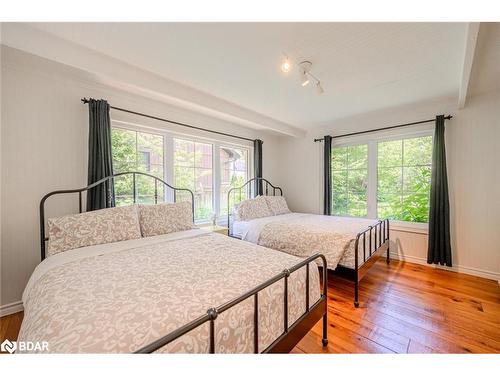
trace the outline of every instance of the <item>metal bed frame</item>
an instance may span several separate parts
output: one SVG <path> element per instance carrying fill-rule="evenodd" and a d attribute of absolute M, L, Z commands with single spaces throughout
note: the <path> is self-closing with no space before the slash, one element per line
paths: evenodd
<path fill-rule="evenodd" d="M 215 353 L 215 322 L 219 314 L 250 298 L 254 300 L 254 317 L 253 321 L 254 331 L 253 335 L 254 353 L 288 353 L 312 328 L 322 318 L 322 346 L 328 346 L 327 296 L 328 284 L 327 261 L 323 254 L 315 254 L 290 268 L 286 269 L 238 297 L 219 306 L 209 308 L 205 314 L 149 344 L 139 349 L 134 353 L 152 353 L 206 323 L 209 323 L 209 354 Z M 283 333 L 267 347 L 259 352 L 259 336 L 258 328 L 259 324 L 259 302 L 258 293 L 273 284 L 281 281 L 283 280 L 284 290 L 283 309 Z M 41 260 L 45 259 L 45 244 L 48 239 L 45 234 L 45 203 L 48 198 L 55 195 L 70 194 L 78 194 L 79 204 L 79 212 L 83 214 L 83 198 L 82 193 L 105 183 L 107 187 L 107 201 L 111 202 L 114 194 L 108 181 L 124 175 L 132 175 L 133 181 L 133 202 L 136 203 L 136 175 L 142 175 L 154 179 L 155 183 L 154 203 L 158 204 L 158 183 L 162 183 L 165 187 L 174 190 L 174 202 L 177 200 L 177 191 L 184 191 L 190 193 L 192 209 L 194 214 L 194 195 L 191 190 L 173 187 L 158 177 L 142 172 L 122 172 L 102 179 L 84 188 L 54 191 L 47 194 L 40 200 L 40 220 Z M 288 314 L 288 282 L 290 275 L 303 267 L 306 269 L 305 292 L 305 312 L 294 322 L 290 326 Z M 310 271 L 309 263 L 316 265 L 318 258 L 322 263 L 322 291 L 318 300 L 311 306 L 309 301 Z"/>
<path fill-rule="evenodd" d="M 376 224 L 375 224 L 360 232 L 356 235 L 354 247 L 355 255 L 355 267 L 354 269 L 339 265 L 332 272 L 346 279 L 354 282 L 354 306 L 359 308 L 359 283 L 376 261 L 385 253 L 387 265 L 390 261 L 390 253 L 389 249 L 390 243 L 389 219 L 379 220 Z M 228 227 L 229 235 L 235 238 L 240 238 L 233 234 L 231 218 L 233 214 L 231 208 L 231 194 L 233 197 L 233 208 L 235 200 L 235 193 L 239 191 L 239 202 L 243 196 L 248 197 L 255 197 L 257 191 L 262 195 L 283 195 L 283 191 L 281 187 L 276 186 L 264 178 L 257 177 L 247 181 L 242 186 L 231 188 L 228 192 L 227 205 L 228 203 Z M 362 246 L 363 254 L 363 263 L 360 264 L 359 254 L 360 246 Z M 252 185 L 255 187 L 252 194 Z M 246 191 L 244 196 L 242 191 Z"/>

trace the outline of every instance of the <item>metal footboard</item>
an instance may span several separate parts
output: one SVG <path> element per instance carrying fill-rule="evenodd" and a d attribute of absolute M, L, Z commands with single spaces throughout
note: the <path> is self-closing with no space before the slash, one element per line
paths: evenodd
<path fill-rule="evenodd" d="M 354 304 L 357 308 L 359 305 L 359 282 L 367 271 L 380 256 L 386 250 L 386 262 L 389 263 L 389 253 L 390 237 L 389 222 L 388 218 L 383 220 L 379 220 L 375 225 L 370 226 L 365 230 L 358 233 L 356 237 L 354 250 L 355 252 L 355 276 L 354 274 L 355 290 Z M 363 263 L 361 266 L 359 260 L 360 246 L 362 246 L 363 252 Z"/>
<path fill-rule="evenodd" d="M 204 324 L 209 322 L 209 353 L 215 353 L 215 322 L 219 314 L 252 297 L 254 301 L 254 353 L 289 352 L 322 316 L 323 320 L 323 332 L 322 343 L 324 347 L 328 344 L 327 333 L 327 297 L 328 279 L 326 258 L 321 254 L 316 254 L 285 270 L 238 297 L 217 307 L 209 308 L 205 314 L 155 341 L 139 349 L 134 353 L 152 353 Z M 260 352 L 258 347 L 259 335 L 258 328 L 259 324 L 258 297 L 258 292 L 281 280 L 284 282 L 284 298 L 283 333 L 270 345 Z M 289 326 L 288 309 L 288 280 L 291 274 L 303 267 L 306 267 L 305 300 L 305 313 L 293 324 Z M 319 300 L 310 307 L 309 296 L 309 264 L 320 258 L 323 264 L 322 272 L 323 280 L 322 293 Z"/>

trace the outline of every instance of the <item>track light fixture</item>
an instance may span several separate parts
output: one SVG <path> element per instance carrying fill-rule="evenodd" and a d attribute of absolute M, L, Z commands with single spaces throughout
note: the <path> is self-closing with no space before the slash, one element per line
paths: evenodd
<path fill-rule="evenodd" d="M 299 75 L 301 86 L 304 87 L 308 86 L 310 84 L 311 80 L 315 81 L 316 91 L 319 94 L 323 94 L 324 90 L 319 79 L 311 73 L 312 62 L 306 60 L 297 64 L 299 71 Z M 285 53 L 284 58 L 281 65 L 281 69 L 283 73 L 288 74 L 292 69 L 293 63 Z"/>
<path fill-rule="evenodd" d="M 321 87 L 321 82 L 319 81 L 317 81 L 316 86 L 316 90 L 318 94 L 323 94 L 324 92 L 324 90 L 322 86 Z"/>
<path fill-rule="evenodd" d="M 310 83 L 309 72 L 310 74 L 310 69 L 312 65 L 312 63 L 308 61 L 301 61 L 303 62 L 299 63 L 299 66 L 301 70 L 301 77 L 300 75 L 301 84 L 304 88 L 306 86 Z"/>
<path fill-rule="evenodd" d="M 303 87 L 307 86 L 310 82 L 309 78 L 306 72 L 304 70 L 301 74 L 301 84 Z"/>

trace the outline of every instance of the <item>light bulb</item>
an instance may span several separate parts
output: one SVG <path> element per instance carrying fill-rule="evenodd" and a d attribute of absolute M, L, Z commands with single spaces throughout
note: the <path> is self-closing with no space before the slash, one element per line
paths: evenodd
<path fill-rule="evenodd" d="M 289 57 L 285 57 L 285 59 L 282 64 L 281 67 L 282 72 L 286 73 L 290 72 L 291 68 L 292 67 L 290 62 L 288 58 Z"/>

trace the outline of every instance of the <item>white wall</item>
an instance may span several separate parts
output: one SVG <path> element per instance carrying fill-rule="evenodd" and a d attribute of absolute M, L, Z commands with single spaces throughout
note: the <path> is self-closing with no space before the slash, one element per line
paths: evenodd
<path fill-rule="evenodd" d="M 276 145 L 278 141 L 274 135 L 242 127 L 123 92 L 95 82 L 92 76 L 76 69 L 31 55 L 2 45 L 2 94 L 1 163 L 2 173 L 1 196 L 1 247 L 1 287 L 0 304 L 4 312 L 19 308 L 16 302 L 20 301 L 22 292 L 31 273 L 40 260 L 38 203 L 44 194 L 55 189 L 86 186 L 87 166 L 87 147 L 88 107 L 79 101 L 83 97 L 106 98 L 113 105 L 195 125 L 251 138 L 260 138 L 264 140 L 264 173 L 275 181 L 279 164 Z M 113 118 L 195 135 L 207 135 L 207 133 L 191 131 L 164 123 L 117 112 L 111 112 Z M 58 198 L 49 205 L 47 216 L 77 211 L 76 201 Z M 208 135 L 209 137 L 232 142 L 234 139 L 221 136 Z"/>
<path fill-rule="evenodd" d="M 312 139 L 321 137 L 327 134 L 335 135 L 388 126 L 396 124 L 434 118 L 435 114 L 452 113 L 455 117 L 446 123 L 446 137 L 448 161 L 448 175 L 450 191 L 453 255 L 454 270 L 496 279 L 500 279 L 500 242 L 496 235 L 500 227 L 500 90 L 469 98 L 464 110 L 456 111 L 456 100 L 442 99 L 396 109 L 369 113 L 339 121 L 328 128 L 311 132 L 303 139 L 284 139 L 281 143 L 282 166 L 280 179 L 292 210 L 303 212 L 322 213 L 322 143 L 314 143 Z M 405 258 L 406 260 L 425 264 L 427 252 L 427 231 L 400 228 L 391 231 L 393 256 Z"/>
<path fill-rule="evenodd" d="M 469 98 L 465 109 L 455 112 L 456 100 L 441 99 L 397 109 L 365 114 L 340 121 L 325 129 L 320 129 L 300 139 L 280 137 L 239 126 L 124 92 L 96 81 L 96 77 L 82 71 L 3 46 L 1 51 L 2 97 L 0 140 L 1 196 L 1 264 L 0 313 L 15 310 L 29 276 L 40 260 L 39 249 L 38 202 L 46 192 L 60 188 L 71 188 L 85 185 L 86 180 L 88 108 L 79 101 L 83 97 L 106 98 L 114 105 L 226 132 L 264 140 L 264 176 L 283 187 L 293 211 L 320 213 L 322 203 L 321 144 L 312 142 L 315 137 L 373 128 L 434 117 L 438 113 L 452 113 L 455 117 L 447 125 L 447 138 L 453 245 L 455 269 L 496 279 L 500 278 L 500 247 L 495 235 L 500 225 L 499 177 L 500 147 L 500 92 L 492 92 Z M 393 230 L 391 234 L 394 241 L 393 250 L 410 261 L 425 262 L 427 238 L 426 234 Z M 114 112 L 112 117 L 141 124 L 185 132 L 185 129 L 154 121 L 148 121 Z M 48 216 L 75 210 L 76 203 L 61 199 L 49 207 Z"/>
<path fill-rule="evenodd" d="M 2 232 L 1 230 L 2 226 L 2 214 L 1 216 L 2 208 L 2 201 L 1 197 L 2 193 L 2 153 L 0 148 L 0 273 L 1 272 L 2 264 Z M 3 105 L 2 98 L 2 74 L 3 70 L 2 68 L 3 64 L 2 55 L 2 48 L 0 48 L 0 146 L 1 148 L 2 142 L 2 109 Z M 0 21 L 0 47 L 2 42 L 2 33 L 3 25 Z M 0 300 L 1 302 L 1 288 L 0 286 Z M 0 302 L 0 306 L 2 305 Z M 1 283 L 1 276 L 0 281 Z"/>

